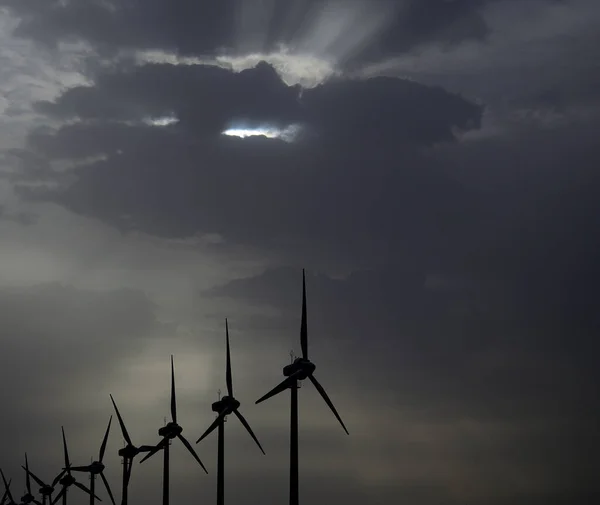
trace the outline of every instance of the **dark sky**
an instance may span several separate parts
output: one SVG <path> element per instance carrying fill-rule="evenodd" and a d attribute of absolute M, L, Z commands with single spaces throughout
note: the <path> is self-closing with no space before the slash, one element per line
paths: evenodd
<path fill-rule="evenodd" d="M 264 457 L 234 418 L 227 423 L 227 501 L 241 505 L 285 503 L 287 499 L 289 405 L 284 395 L 257 406 L 253 402 L 279 381 L 291 349 L 299 350 L 301 268 L 307 268 L 310 357 L 351 434 L 348 438 L 309 383 L 300 390 L 301 499 L 303 503 L 470 505 L 591 503 L 600 497 L 597 456 L 600 445 L 597 288 L 600 283 L 600 147 L 600 1 L 591 0 L 0 0 L 0 285 L 2 444 L 0 466 L 21 496 L 25 450 L 34 473 L 50 480 L 62 465 L 60 426 L 65 425 L 72 462 L 83 465 L 96 455 L 112 408 L 108 394 L 113 393 L 136 443 L 154 443 L 169 407 L 169 354 L 175 355 L 179 419 L 189 440 L 195 441 L 214 419 L 209 406 L 225 386 L 224 318 L 229 317 L 236 396 L 267 453 Z M 211 475 L 206 476 L 179 444 L 172 451 L 172 503 L 215 500 L 216 436 L 196 446 Z M 160 504 L 160 456 L 134 468 L 130 504 Z M 107 476 L 119 497 L 121 436 L 115 423 L 108 447 Z M 288 134 L 239 138 L 222 133 L 260 128 Z"/>

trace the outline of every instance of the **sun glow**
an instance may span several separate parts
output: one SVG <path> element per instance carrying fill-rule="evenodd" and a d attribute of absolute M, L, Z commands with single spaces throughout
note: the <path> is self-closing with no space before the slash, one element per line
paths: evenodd
<path fill-rule="evenodd" d="M 283 129 L 271 126 L 245 127 L 238 126 L 229 128 L 222 133 L 223 135 L 241 138 L 243 139 L 251 137 L 263 137 L 271 139 L 279 139 L 288 142 L 293 142 L 296 138 L 300 130 L 299 125 L 291 125 Z"/>

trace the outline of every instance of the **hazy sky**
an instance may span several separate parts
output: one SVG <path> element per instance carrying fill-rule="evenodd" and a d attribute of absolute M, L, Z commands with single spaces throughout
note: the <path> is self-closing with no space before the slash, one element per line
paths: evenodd
<path fill-rule="evenodd" d="M 60 427 L 64 424 L 74 465 L 95 459 L 112 408 L 108 394 L 113 393 L 136 444 L 155 443 L 169 408 L 169 354 L 175 357 L 179 420 L 193 443 L 215 418 L 209 407 L 225 384 L 224 317 L 229 317 L 236 396 L 268 455 L 263 456 L 235 418 L 226 424 L 226 501 L 240 505 L 287 503 L 289 395 L 282 395 L 257 406 L 253 402 L 278 382 L 292 348 L 299 352 L 301 268 L 307 268 L 309 344 L 318 375 L 349 429 L 348 437 L 309 383 L 300 390 L 300 488 L 302 503 L 465 505 L 589 503 L 599 496 L 597 453 L 600 448 L 597 287 L 600 283 L 600 147 L 600 1 L 591 0 L 0 0 L 0 283 L 2 446 L 0 465 L 19 497 L 24 487 L 23 452 L 35 474 L 49 481 L 62 466 Z M 195 447 L 211 474 L 207 476 L 178 442 L 172 449 L 172 504 L 215 500 L 216 434 Z M 134 467 L 129 502 L 134 505 L 161 503 L 161 456 Z M 120 499 L 120 431 L 114 423 L 106 458 L 108 479 Z M 261 127 L 288 131 L 286 138 L 225 136 L 224 131 Z M 88 499 L 74 489 L 71 504 Z"/>

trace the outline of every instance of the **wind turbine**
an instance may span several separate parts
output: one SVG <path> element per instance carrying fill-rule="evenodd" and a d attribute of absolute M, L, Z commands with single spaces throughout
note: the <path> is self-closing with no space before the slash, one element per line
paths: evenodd
<path fill-rule="evenodd" d="M 36 500 L 31 491 L 31 486 L 30 477 L 27 454 L 25 452 L 25 465 L 24 469 L 26 474 L 26 492 L 21 499 L 21 504 L 27 505 L 33 503 L 37 505 L 43 505 L 37 500 Z"/>
<path fill-rule="evenodd" d="M 5 490 L 1 503 L 4 505 L 17 505 L 13 498 L 12 494 L 10 490 L 10 487 L 12 480 L 11 478 L 7 483 L 3 472 L 0 468 L 0 473 L 2 478 L 5 489 Z"/>
<path fill-rule="evenodd" d="M 278 385 L 254 403 L 258 404 L 282 392 L 287 389 L 291 389 L 290 458 L 290 490 L 289 505 L 299 505 L 298 466 L 298 382 L 308 378 L 313 384 L 333 413 L 346 433 L 349 434 L 342 420 L 326 392 L 314 375 L 316 365 L 308 359 L 308 353 L 306 290 L 305 273 L 303 268 L 302 277 L 303 290 L 302 295 L 301 337 L 302 357 L 298 357 L 289 365 L 283 367 L 283 374 L 286 378 Z"/>
<path fill-rule="evenodd" d="M 123 471 L 122 494 L 122 498 L 121 505 L 127 505 L 128 497 L 128 486 L 131 474 L 133 460 L 140 452 L 149 452 L 153 450 L 154 446 L 143 445 L 139 447 L 134 446 L 112 395 L 109 395 L 115 410 L 119 422 L 123 437 L 128 444 L 117 452 L 123 459 Z"/>
<path fill-rule="evenodd" d="M 182 434 L 183 429 L 177 422 L 175 383 L 173 357 L 171 354 L 171 416 L 172 420 L 163 427 L 158 430 L 158 435 L 164 438 L 139 462 L 142 463 L 162 449 L 164 457 L 163 470 L 163 505 L 169 505 L 169 448 L 171 440 L 178 438 L 204 470 L 207 474 L 208 473 L 205 467 L 189 442 Z"/>
<path fill-rule="evenodd" d="M 62 432 L 65 467 L 63 470 L 65 474 L 59 481 L 62 487 L 61 491 L 57 495 L 52 502 L 52 505 L 55 505 L 62 497 L 62 504 L 67 505 L 67 496 L 69 487 L 74 485 L 90 495 L 94 495 L 87 487 L 76 480 L 71 473 L 71 467 L 68 452 L 65 434 L 64 427 L 61 427 Z M 96 495 L 95 498 L 101 501 Z"/>
<path fill-rule="evenodd" d="M 218 416 L 196 443 L 208 436 L 214 429 L 218 427 L 218 460 L 217 483 L 217 505 L 223 505 L 224 501 L 224 425 L 227 415 L 234 414 L 246 429 L 264 455 L 265 453 L 261 445 L 244 417 L 239 411 L 240 403 L 233 395 L 229 336 L 227 318 L 226 320 L 226 373 L 227 395 L 222 397 L 216 402 L 212 404 L 212 411 L 218 413 Z"/>
<path fill-rule="evenodd" d="M 51 497 L 54 491 L 55 486 L 56 486 L 63 475 L 65 471 L 63 470 L 56 476 L 51 485 L 47 484 L 44 482 L 32 472 L 28 469 L 27 460 L 26 458 L 26 463 L 27 467 L 21 467 L 26 471 L 27 475 L 31 476 L 36 482 L 40 487 L 39 492 L 42 497 L 42 505 L 47 505 L 48 502 L 52 502 Z"/>
<path fill-rule="evenodd" d="M 103 472 L 105 468 L 103 461 L 111 425 L 112 420 L 112 416 L 111 416 L 103 439 L 99 451 L 99 458 L 97 461 L 93 461 L 90 465 L 71 467 L 71 471 L 77 472 L 90 473 L 90 505 L 94 505 L 95 499 L 95 480 L 97 475 L 100 475 L 106 489 L 113 505 L 116 505 L 110 486 Z"/>
<path fill-rule="evenodd" d="M 0 505 L 5 505 L 5 503 L 8 498 L 8 496 L 10 485 L 12 481 L 12 480 L 13 479 L 9 480 L 7 484 L 5 482 L 5 491 L 0 501 Z"/>

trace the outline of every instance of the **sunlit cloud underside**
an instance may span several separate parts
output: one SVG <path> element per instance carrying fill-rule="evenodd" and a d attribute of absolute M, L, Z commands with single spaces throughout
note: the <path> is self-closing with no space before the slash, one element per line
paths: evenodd
<path fill-rule="evenodd" d="M 171 53 L 153 50 L 137 52 L 135 56 L 138 63 L 166 63 L 176 65 L 213 65 L 239 72 L 254 67 L 261 62 L 269 63 L 277 71 L 283 82 L 290 86 L 299 85 L 306 89 L 315 87 L 340 74 L 344 63 L 374 43 L 387 28 L 399 12 L 399 3 L 382 0 L 327 0 L 306 11 L 304 0 L 290 0 L 284 16 L 275 21 L 276 2 L 269 0 L 258 3 L 247 0 L 240 0 L 236 7 L 233 39 L 213 57 L 185 57 Z M 278 34 L 276 47 L 268 43 L 268 34 L 274 32 Z"/>

